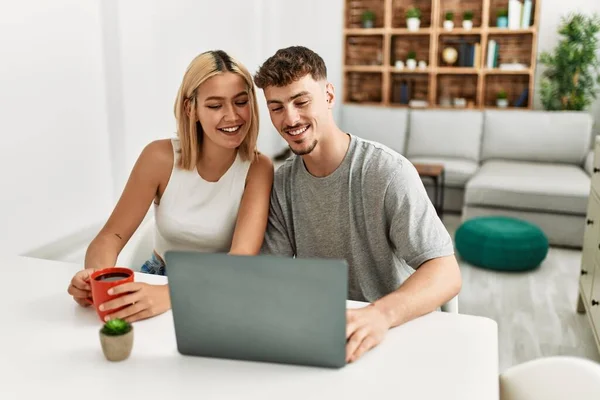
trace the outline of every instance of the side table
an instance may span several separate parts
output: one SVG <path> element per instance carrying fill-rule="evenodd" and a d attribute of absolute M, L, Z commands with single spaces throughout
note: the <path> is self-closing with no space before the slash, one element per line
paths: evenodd
<path fill-rule="evenodd" d="M 433 182 L 434 186 L 434 205 L 439 217 L 443 217 L 444 194 L 445 184 L 445 170 L 444 165 L 440 164 L 417 163 L 413 163 L 420 177 L 430 178 Z"/>

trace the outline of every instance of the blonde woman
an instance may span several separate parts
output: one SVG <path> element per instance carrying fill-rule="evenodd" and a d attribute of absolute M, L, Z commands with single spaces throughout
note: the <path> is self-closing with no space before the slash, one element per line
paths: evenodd
<path fill-rule="evenodd" d="M 154 205 L 156 230 L 154 252 L 142 268 L 143 273 L 164 274 L 164 253 L 168 250 L 185 250 L 250 255 L 258 254 L 262 244 L 268 217 L 270 191 L 273 179 L 273 166 L 269 158 L 255 151 L 259 126 L 257 100 L 251 75 L 245 67 L 223 51 L 210 51 L 201 54 L 192 61 L 185 74 L 175 102 L 175 115 L 177 123 L 177 138 L 152 142 L 143 150 L 133 169 L 121 197 L 106 224 L 88 247 L 85 259 L 85 269 L 74 276 L 67 291 L 80 306 L 87 306 L 86 299 L 90 297 L 89 277 L 94 270 L 115 265 L 118 255 L 139 226 L 150 206 Z M 104 311 L 130 305 L 124 309 L 108 315 L 106 319 L 121 318 L 131 322 L 160 314 L 171 308 L 167 286 L 135 282 L 114 287 L 115 293 L 130 293 L 100 306 Z"/>

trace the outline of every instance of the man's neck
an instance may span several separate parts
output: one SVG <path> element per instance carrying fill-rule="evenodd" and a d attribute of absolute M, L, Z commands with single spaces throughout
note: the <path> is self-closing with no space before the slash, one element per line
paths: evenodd
<path fill-rule="evenodd" d="M 350 142 L 350 137 L 336 126 L 329 132 L 323 135 L 324 139 L 321 139 L 313 151 L 309 154 L 302 156 L 305 166 L 310 174 L 317 177 L 324 177 L 329 175 L 335 171 L 341 164 L 348 150 Z"/>

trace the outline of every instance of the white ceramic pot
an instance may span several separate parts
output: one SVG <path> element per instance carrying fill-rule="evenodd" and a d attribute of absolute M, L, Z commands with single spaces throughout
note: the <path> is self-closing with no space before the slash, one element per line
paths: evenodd
<path fill-rule="evenodd" d="M 407 21 L 407 27 L 409 31 L 418 31 L 420 27 L 420 19 L 418 18 L 408 18 Z"/>
<path fill-rule="evenodd" d="M 408 69 L 412 70 L 416 69 L 417 63 L 418 62 L 414 59 L 408 59 L 406 63 Z"/>
<path fill-rule="evenodd" d="M 507 108 L 508 106 L 508 100 L 506 99 L 497 99 L 496 102 L 497 107 L 502 108 Z"/>
<path fill-rule="evenodd" d="M 427 64 L 426 61 L 422 60 L 418 62 L 418 68 L 421 70 L 425 70 L 427 68 Z"/>
<path fill-rule="evenodd" d="M 449 20 L 445 20 L 443 23 L 443 28 L 447 31 L 452 31 L 454 27 L 454 22 Z"/>
<path fill-rule="evenodd" d="M 395 68 L 398 69 L 404 69 L 404 62 L 401 60 L 397 60 L 395 63 Z"/>
<path fill-rule="evenodd" d="M 464 20 L 462 23 L 464 29 L 467 30 L 471 30 L 473 28 L 473 24 L 472 20 Z"/>

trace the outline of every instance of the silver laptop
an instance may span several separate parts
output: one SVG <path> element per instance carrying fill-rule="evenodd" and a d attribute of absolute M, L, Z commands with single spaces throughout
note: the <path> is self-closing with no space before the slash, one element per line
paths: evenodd
<path fill-rule="evenodd" d="M 178 351 L 185 355 L 338 368 L 345 366 L 347 277 L 348 267 L 344 260 L 302 259 L 263 255 L 255 256 L 237 256 L 177 251 L 170 251 L 165 254 L 165 258 Z"/>

